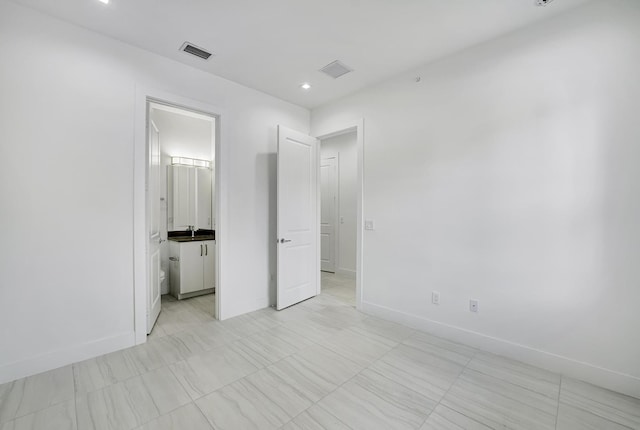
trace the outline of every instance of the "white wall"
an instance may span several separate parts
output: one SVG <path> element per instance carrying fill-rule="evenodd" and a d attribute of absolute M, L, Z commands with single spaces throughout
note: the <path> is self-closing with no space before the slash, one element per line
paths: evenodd
<path fill-rule="evenodd" d="M 364 218 L 375 220 L 376 231 L 364 231 L 363 309 L 446 336 L 632 394 L 640 397 L 640 266 L 637 261 L 640 250 L 640 128 L 637 121 L 640 110 L 640 2 L 633 0 L 594 2 L 549 21 L 474 48 L 390 80 L 375 87 L 312 111 L 312 134 L 319 135 L 348 119 L 365 118 L 364 169 Z M 481 301 L 478 315 L 467 311 L 470 297 Z M 430 305 L 432 290 L 441 292 L 441 306 Z"/>
<path fill-rule="evenodd" d="M 165 271 L 166 277 L 162 285 L 161 294 L 169 294 L 170 288 L 169 242 L 167 242 L 168 210 L 169 196 L 167 186 L 167 180 L 168 168 L 171 164 L 171 157 L 178 156 L 211 161 L 213 167 L 214 151 L 214 119 L 204 119 L 182 114 L 172 111 L 151 107 L 149 115 L 158 129 L 159 133 L 161 155 L 160 194 L 163 199 L 160 206 L 161 214 L 161 239 L 166 240 L 161 245 L 161 268 Z"/>
<path fill-rule="evenodd" d="M 168 156 L 179 156 L 198 159 L 208 160 L 212 161 L 214 157 L 213 136 L 213 120 L 202 119 L 160 109 L 152 108 L 150 115 L 156 125 L 160 131 L 160 141 L 162 154 Z"/>
<path fill-rule="evenodd" d="M 337 226 L 338 251 L 337 262 L 337 271 L 342 274 L 355 276 L 356 268 L 356 228 L 357 206 L 357 159 L 356 132 L 345 134 L 321 140 L 321 157 L 336 157 L 338 161 L 338 196 L 339 216 L 342 220 L 336 220 Z"/>
<path fill-rule="evenodd" d="M 0 255 L 0 382 L 23 376 L 133 344 L 133 250 L 134 108 L 137 86 L 153 88 L 220 107 L 227 115 L 220 120 L 228 141 L 229 185 L 225 286 L 225 310 L 228 317 L 269 305 L 270 276 L 275 266 L 275 173 L 276 123 L 308 133 L 309 111 L 203 72 L 54 19 L 4 0 L 0 0 L 0 155 L 4 167 L 0 169 L 1 223 L 4 227 Z"/>

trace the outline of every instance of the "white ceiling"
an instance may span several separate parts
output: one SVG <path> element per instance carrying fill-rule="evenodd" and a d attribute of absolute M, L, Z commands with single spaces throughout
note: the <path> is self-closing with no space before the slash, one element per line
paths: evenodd
<path fill-rule="evenodd" d="M 537 7 L 533 0 L 112 0 L 107 6 L 96 0 L 13 0 L 19 3 L 139 47 L 259 90 L 307 108 L 312 108 L 336 99 L 399 73 L 562 12 L 583 3 L 588 0 L 557 0 L 544 7 Z M 337 58 L 356 71 L 335 80 L 317 71 Z M 186 40 L 216 53 L 207 62 L 178 50 Z M 313 87 L 308 91 L 301 90 L 299 85 L 307 80 Z"/>

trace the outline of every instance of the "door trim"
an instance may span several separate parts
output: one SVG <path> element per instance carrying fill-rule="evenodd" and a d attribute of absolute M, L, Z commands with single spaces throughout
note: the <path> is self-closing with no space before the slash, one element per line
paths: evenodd
<path fill-rule="evenodd" d="M 365 123 L 364 118 L 355 120 L 335 123 L 315 131 L 314 135 L 320 141 L 352 132 L 356 132 L 357 164 L 356 189 L 357 199 L 356 230 L 356 309 L 362 310 L 364 284 L 363 269 L 363 245 L 364 237 L 363 232 L 364 176 L 364 127 Z"/>
<path fill-rule="evenodd" d="M 133 198 L 133 262 L 134 300 L 133 319 L 136 345 L 147 341 L 146 324 L 148 276 L 146 267 L 147 263 L 146 255 L 147 227 L 146 192 L 147 170 L 147 133 L 146 129 L 148 118 L 147 101 L 163 104 L 197 112 L 214 117 L 216 121 L 215 146 L 215 179 L 216 193 L 215 197 L 216 235 L 216 288 L 215 315 L 217 319 L 224 319 L 224 271 L 225 241 L 224 228 L 228 220 L 227 205 L 228 198 L 227 191 L 228 172 L 225 165 L 228 158 L 229 149 L 227 141 L 225 123 L 227 116 L 226 110 L 195 100 L 153 88 L 136 86 L 135 114 Z"/>

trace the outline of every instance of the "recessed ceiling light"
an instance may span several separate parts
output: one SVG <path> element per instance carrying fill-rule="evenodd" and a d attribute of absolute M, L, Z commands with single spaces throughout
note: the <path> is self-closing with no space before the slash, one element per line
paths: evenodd
<path fill-rule="evenodd" d="M 97 0 L 104 4 L 108 4 L 109 2 L 109 0 Z"/>
<path fill-rule="evenodd" d="M 311 87 L 312 86 L 308 83 L 306 82 L 300 85 L 300 87 L 304 90 L 309 90 Z"/>

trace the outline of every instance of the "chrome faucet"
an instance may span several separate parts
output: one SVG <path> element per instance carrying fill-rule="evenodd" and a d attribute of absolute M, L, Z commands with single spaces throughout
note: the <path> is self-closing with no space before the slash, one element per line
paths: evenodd
<path fill-rule="evenodd" d="M 194 226 L 190 226 L 192 225 L 188 226 L 187 231 L 191 231 L 191 237 L 194 238 L 195 236 L 195 230 Z"/>

